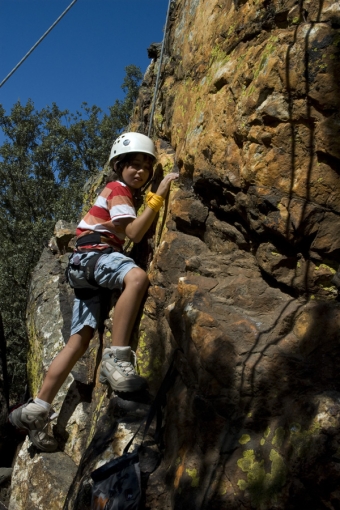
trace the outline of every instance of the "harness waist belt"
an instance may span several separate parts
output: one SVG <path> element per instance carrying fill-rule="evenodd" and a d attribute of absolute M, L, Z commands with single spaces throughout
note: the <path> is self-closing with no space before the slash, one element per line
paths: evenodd
<path fill-rule="evenodd" d="M 110 244 L 111 241 L 112 240 L 104 236 L 102 236 L 97 232 L 93 232 L 95 233 L 87 234 L 77 239 L 76 244 L 77 248 L 84 245 L 95 244 Z"/>
<path fill-rule="evenodd" d="M 112 251 L 122 252 L 122 246 L 117 244 L 110 238 L 102 235 L 98 232 L 92 232 L 94 233 L 84 235 L 77 239 L 76 244 L 76 249 L 83 251 L 92 251 L 92 248 L 85 249 L 81 246 L 95 245 L 104 244 L 109 245 Z M 93 251 L 97 251 L 96 248 L 93 248 Z"/>

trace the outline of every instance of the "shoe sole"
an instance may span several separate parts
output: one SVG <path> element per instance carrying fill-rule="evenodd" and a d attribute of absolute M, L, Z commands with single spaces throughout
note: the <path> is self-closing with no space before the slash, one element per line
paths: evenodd
<path fill-rule="evenodd" d="M 45 447 L 40 444 L 39 440 L 35 438 L 34 434 L 31 433 L 35 430 L 31 430 L 20 421 L 16 420 L 15 415 L 13 416 L 14 410 L 8 417 L 10 424 L 20 431 L 24 431 L 28 433 L 30 440 L 38 450 L 45 452 L 54 452 L 58 447 L 57 443 L 55 446 Z"/>
<path fill-rule="evenodd" d="M 132 388 L 131 383 L 127 382 L 124 384 L 120 386 L 112 384 L 109 380 L 105 375 L 101 374 L 99 378 L 100 383 L 104 384 L 108 384 L 112 389 L 113 390 L 117 392 L 122 392 L 131 393 L 144 390 L 147 386 L 146 380 L 145 382 L 141 382 L 138 386 L 134 385 Z"/>
<path fill-rule="evenodd" d="M 29 434 L 29 436 L 30 440 L 37 449 L 44 452 L 54 452 L 58 448 L 58 444 L 55 444 L 55 446 L 45 447 L 40 444 L 39 440 L 35 438 L 33 434 Z"/>

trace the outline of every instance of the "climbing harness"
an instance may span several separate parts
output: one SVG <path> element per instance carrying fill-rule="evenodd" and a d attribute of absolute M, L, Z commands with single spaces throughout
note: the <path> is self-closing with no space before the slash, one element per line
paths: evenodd
<path fill-rule="evenodd" d="M 4 84 L 14 73 L 20 66 L 28 57 L 40 43 L 50 32 L 70 9 L 76 2 L 78 0 L 73 0 L 71 3 L 65 10 L 57 19 L 51 26 L 27 53 L 19 62 L 0 84 L 0 89 Z"/>
<path fill-rule="evenodd" d="M 93 232 L 93 233 L 85 235 L 79 238 L 76 243 L 76 251 L 69 256 L 69 262 L 65 272 L 66 280 L 74 290 L 76 297 L 80 299 L 88 299 L 100 293 L 102 289 L 97 283 L 94 277 L 94 272 L 98 261 L 101 256 L 105 254 L 109 254 L 116 250 L 110 246 L 108 248 L 102 249 L 91 248 L 87 252 L 95 252 L 85 264 L 81 264 L 81 255 L 85 254 L 87 250 L 81 251 L 82 246 L 85 246 L 91 244 L 104 244 L 106 238 L 97 232 Z M 75 270 L 84 272 L 85 279 L 93 288 L 77 288 L 73 286 L 71 277 L 70 276 L 70 270 Z"/>
<path fill-rule="evenodd" d="M 112 252 L 111 248 L 106 249 L 94 254 L 87 262 L 84 266 L 80 266 L 81 259 L 79 254 L 77 253 L 73 255 L 72 260 L 69 264 L 69 269 L 75 269 L 79 271 L 84 271 L 86 280 L 89 284 L 99 288 L 95 280 L 94 275 L 95 268 L 98 260 L 103 254 Z M 69 280 L 70 285 L 72 286 L 70 282 L 72 280 Z M 75 293 L 77 290 L 75 287 Z"/>
<path fill-rule="evenodd" d="M 65 273 L 66 280 L 73 289 L 76 298 L 82 301 L 89 300 L 95 298 L 99 299 L 100 303 L 100 317 L 98 323 L 98 330 L 101 334 L 104 329 L 104 322 L 109 310 L 112 290 L 108 288 L 99 286 L 94 277 L 95 268 L 99 259 L 102 255 L 111 253 L 115 251 L 111 246 L 103 250 L 99 250 L 91 249 L 91 252 L 95 252 L 88 260 L 85 264 L 81 264 L 81 256 L 87 253 L 86 251 L 82 252 L 77 251 L 71 254 L 69 258 L 69 262 L 66 268 Z M 73 286 L 72 279 L 69 274 L 71 270 L 82 271 L 88 284 L 92 286 L 79 288 Z M 94 235 L 91 234 L 82 238 L 87 239 Z"/>
<path fill-rule="evenodd" d="M 77 239 L 76 244 L 76 249 L 82 249 L 83 246 L 90 245 L 106 244 L 109 245 L 113 250 L 114 251 L 120 251 L 120 249 L 114 250 L 114 247 L 111 246 L 112 240 L 99 232 L 94 231 L 90 234 L 83 235 Z M 98 251 L 95 249 L 90 248 L 92 249 L 88 251 Z"/>
<path fill-rule="evenodd" d="M 148 135 L 150 138 L 152 129 L 154 112 L 155 108 L 157 92 L 158 92 L 159 82 L 161 71 L 163 57 L 165 45 L 167 34 L 168 23 L 170 11 L 171 4 L 174 0 L 169 0 L 167 13 L 163 39 L 162 44 L 159 65 L 156 80 L 155 88 L 152 103 L 151 112 L 149 118 Z"/>

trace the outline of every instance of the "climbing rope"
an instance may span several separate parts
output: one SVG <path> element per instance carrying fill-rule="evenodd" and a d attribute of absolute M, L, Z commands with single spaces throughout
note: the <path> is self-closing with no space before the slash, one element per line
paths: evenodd
<path fill-rule="evenodd" d="M 173 0 L 169 0 L 167 13 L 165 26 L 163 39 L 162 44 L 160 57 L 159 66 L 157 74 L 155 88 L 152 103 L 151 112 L 149 118 L 148 135 L 150 138 L 152 129 L 154 112 L 155 108 L 157 92 L 158 92 L 159 82 L 164 51 L 167 34 L 168 23 L 170 11 L 171 4 Z"/>
<path fill-rule="evenodd" d="M 14 68 L 5 78 L 0 84 L 0 89 L 4 84 L 14 73 L 27 58 L 49 33 L 57 24 L 70 9 L 76 2 L 78 0 L 73 0 L 71 3 L 65 10 L 51 26 L 36 43 Z"/>

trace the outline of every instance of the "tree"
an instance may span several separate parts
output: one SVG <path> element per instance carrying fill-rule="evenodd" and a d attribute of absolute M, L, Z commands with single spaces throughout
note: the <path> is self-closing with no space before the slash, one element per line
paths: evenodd
<path fill-rule="evenodd" d="M 76 221 L 81 208 L 83 184 L 105 164 L 113 141 L 128 124 L 134 102 L 138 93 L 138 87 L 142 77 L 140 69 L 131 65 L 126 67 L 126 74 L 122 87 L 125 93 L 124 101 L 116 100 L 109 110 L 109 114 L 104 115 L 99 107 L 82 104 L 81 109 L 74 114 L 60 110 L 55 103 L 39 111 L 35 111 L 33 102 L 29 100 L 26 105 L 16 102 L 8 116 L 0 104 L 0 124 L 5 136 L 5 142 L 0 148 L 0 241 L 1 245 L 0 270 L 0 312 L 3 318 L 5 337 L 7 342 L 8 372 L 12 399 L 16 399 L 22 390 L 25 373 L 27 342 L 25 315 L 30 274 L 49 238 L 58 219 Z"/>

